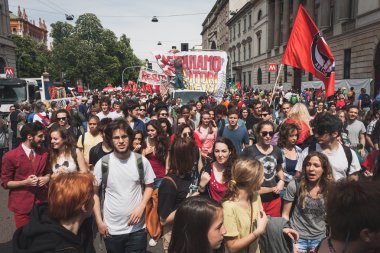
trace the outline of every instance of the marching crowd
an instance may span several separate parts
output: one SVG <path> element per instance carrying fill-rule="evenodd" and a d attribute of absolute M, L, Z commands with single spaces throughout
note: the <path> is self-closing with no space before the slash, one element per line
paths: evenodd
<path fill-rule="evenodd" d="M 9 191 L 8 208 L 13 213 L 17 229 L 13 238 L 14 253 L 31 252 L 95 252 L 93 240 L 96 233 L 101 233 L 108 253 L 131 252 L 145 252 L 148 244 L 153 247 L 161 240 L 165 252 L 174 253 L 217 252 L 265 253 L 276 252 L 365 253 L 380 252 L 380 202 L 379 165 L 380 111 L 376 97 L 371 99 L 363 88 L 356 102 L 354 91 L 338 90 L 334 99 L 325 99 L 321 91 L 305 89 L 299 95 L 292 91 L 253 91 L 226 93 L 220 104 L 208 97 L 201 97 L 184 104 L 181 98 L 172 99 L 156 94 L 116 92 L 108 93 L 94 92 L 70 99 L 70 103 L 64 106 L 56 102 L 12 105 L 8 116 L 0 120 L 1 185 Z M 10 137 L 10 145 L 5 145 L 5 134 Z"/>

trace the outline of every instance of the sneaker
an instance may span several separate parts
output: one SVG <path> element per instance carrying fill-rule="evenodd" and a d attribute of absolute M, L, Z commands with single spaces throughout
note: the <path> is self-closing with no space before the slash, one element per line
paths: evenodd
<path fill-rule="evenodd" d="M 153 247 L 157 245 L 157 241 L 155 241 L 152 237 L 149 241 L 149 246 Z"/>

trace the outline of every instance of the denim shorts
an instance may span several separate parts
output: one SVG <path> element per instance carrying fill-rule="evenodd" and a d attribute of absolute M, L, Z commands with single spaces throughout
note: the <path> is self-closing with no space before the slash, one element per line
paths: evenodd
<path fill-rule="evenodd" d="M 300 238 L 297 242 L 296 246 L 297 250 L 297 252 L 314 252 L 316 247 L 320 244 L 321 240 L 314 240 L 302 239 Z"/>

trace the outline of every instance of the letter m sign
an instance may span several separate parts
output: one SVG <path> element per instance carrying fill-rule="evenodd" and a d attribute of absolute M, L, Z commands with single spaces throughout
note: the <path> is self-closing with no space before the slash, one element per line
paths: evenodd
<path fill-rule="evenodd" d="M 14 78 L 14 68 L 10 67 L 5 67 L 4 70 L 6 77 L 10 79 L 10 78 Z"/>
<path fill-rule="evenodd" d="M 277 70 L 277 64 L 273 63 L 269 63 L 268 66 L 268 72 L 276 72 Z"/>

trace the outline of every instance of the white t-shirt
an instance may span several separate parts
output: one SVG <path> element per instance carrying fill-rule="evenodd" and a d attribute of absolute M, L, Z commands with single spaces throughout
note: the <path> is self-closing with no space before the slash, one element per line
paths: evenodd
<path fill-rule="evenodd" d="M 131 152 L 130 157 L 126 160 L 120 160 L 115 157 L 114 153 L 110 153 L 109 166 L 109 172 L 103 208 L 104 222 L 107 226 L 111 235 L 115 235 L 128 234 L 143 229 L 145 226 L 145 215 L 144 213 L 138 224 L 131 226 L 128 225 L 128 220 L 133 210 L 141 203 L 143 196 L 142 189 L 140 183 L 135 152 Z M 145 184 L 150 184 L 154 182 L 155 175 L 149 161 L 144 157 L 142 157 L 144 172 L 144 178 Z M 96 180 L 96 185 L 99 186 L 102 180 L 102 173 L 101 166 L 102 160 L 99 160 L 96 164 L 93 172 Z"/>
<path fill-rule="evenodd" d="M 114 119 L 118 117 L 114 112 L 109 112 L 106 116 L 103 112 L 103 111 L 100 112 L 95 115 L 99 117 L 99 120 L 101 120 L 105 118 L 109 118 Z"/>
<path fill-rule="evenodd" d="M 124 118 L 124 115 L 122 111 L 119 112 L 119 113 L 115 111 L 113 113 L 115 116 L 114 120 L 115 119 L 120 118 Z"/>
<path fill-rule="evenodd" d="M 319 144 L 316 144 L 316 151 L 322 153 L 326 155 L 329 161 L 332 168 L 334 179 L 335 181 L 339 181 L 341 179 L 346 178 L 346 173 L 348 165 L 347 157 L 346 156 L 343 147 L 339 143 L 339 149 L 334 152 L 328 153 L 322 150 Z M 351 148 L 352 158 L 352 162 L 350 168 L 350 175 L 354 173 L 359 172 L 361 168 L 358 158 L 355 152 Z M 296 171 L 302 172 L 302 165 L 304 160 L 309 153 L 309 149 L 308 147 L 304 149 L 299 157 L 296 167 Z"/>

